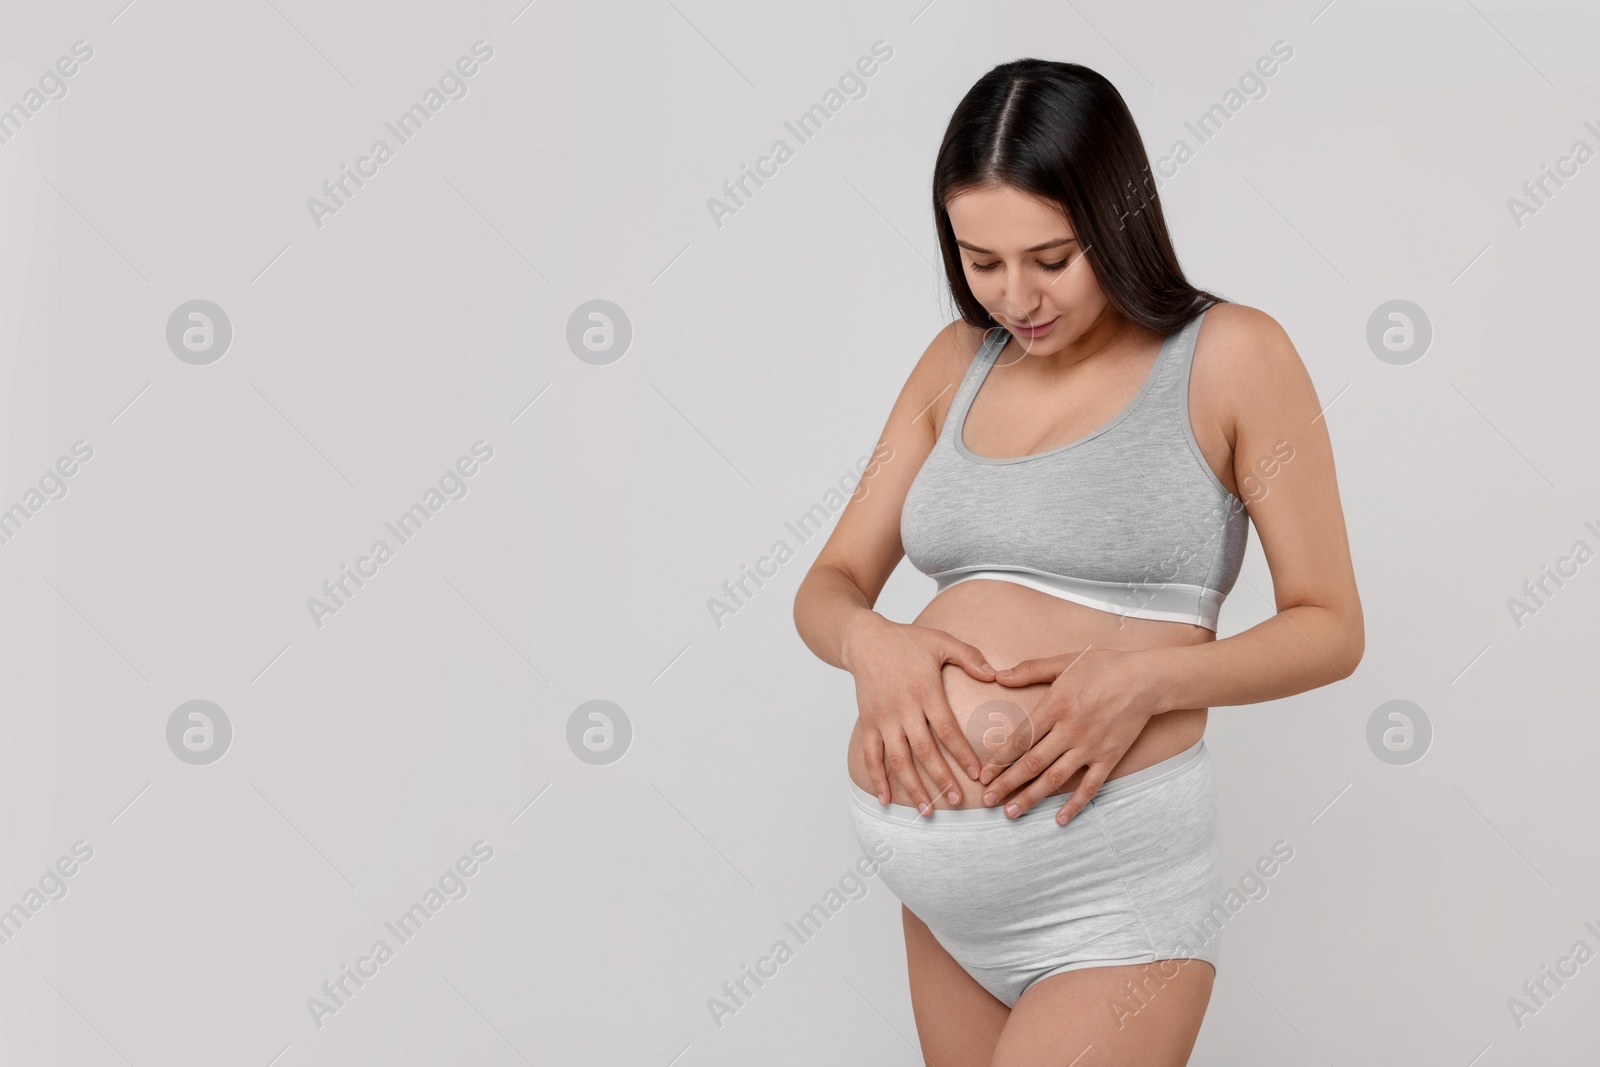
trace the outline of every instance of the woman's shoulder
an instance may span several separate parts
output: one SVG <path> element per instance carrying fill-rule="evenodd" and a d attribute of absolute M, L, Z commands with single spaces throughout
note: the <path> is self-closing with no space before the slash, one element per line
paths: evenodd
<path fill-rule="evenodd" d="M 1282 358 L 1286 352 L 1292 354 L 1293 348 L 1283 327 L 1267 312 L 1247 305 L 1231 302 L 1219 302 L 1206 309 L 1195 347 L 1197 363 L 1202 351 L 1227 353 L 1222 359 L 1237 370 L 1241 364 L 1254 360 Z M 1216 363 L 1220 360 L 1214 358 L 1208 362 Z"/>
<path fill-rule="evenodd" d="M 1233 440 L 1238 420 L 1251 410 L 1270 410 L 1293 394 L 1302 394 L 1310 384 L 1309 374 L 1282 324 L 1265 311 L 1246 305 L 1224 301 L 1207 308 L 1195 341 L 1191 373 L 1190 396 L 1195 409 L 1213 412 L 1229 430 L 1228 437 Z"/>
<path fill-rule="evenodd" d="M 908 376 L 905 391 L 923 400 L 919 407 L 920 417 L 928 422 L 935 437 L 941 432 L 944 419 L 960 386 L 982 346 L 1000 326 L 978 327 L 958 317 L 939 330 L 931 339 Z"/>
<path fill-rule="evenodd" d="M 934 335 L 924 353 L 923 362 L 931 362 L 939 372 L 954 369 L 965 370 L 985 342 L 1002 328 L 992 324 L 985 327 L 975 326 L 961 317 L 950 322 Z"/>
<path fill-rule="evenodd" d="M 1247 305 L 1222 301 L 1207 308 L 1194 344 L 1191 375 L 1194 390 L 1231 394 L 1240 389 L 1248 389 L 1251 383 L 1305 372 L 1300 358 L 1282 325 L 1267 312 Z"/>

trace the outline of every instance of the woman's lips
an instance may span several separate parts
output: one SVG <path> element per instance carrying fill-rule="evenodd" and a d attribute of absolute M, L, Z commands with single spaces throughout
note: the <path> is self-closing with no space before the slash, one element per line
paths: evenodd
<path fill-rule="evenodd" d="M 1050 330 L 1058 319 L 1053 319 L 1041 325 L 1033 326 L 1007 325 L 1011 332 L 1020 336 L 1031 338 L 1041 336 Z"/>

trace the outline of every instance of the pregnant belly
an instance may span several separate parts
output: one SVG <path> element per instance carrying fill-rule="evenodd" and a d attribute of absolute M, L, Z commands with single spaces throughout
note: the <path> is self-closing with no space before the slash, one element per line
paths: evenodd
<path fill-rule="evenodd" d="M 913 623 L 947 632 L 977 647 L 993 667 L 1006 669 L 1022 661 L 1091 647 L 1131 650 L 1203 643 L 1216 639 L 1213 632 L 1198 625 L 1123 617 L 1087 607 L 1022 586 L 1001 581 L 969 580 L 936 595 Z M 958 723 L 980 760 L 998 752 L 1013 738 L 1030 744 L 1035 738 L 1029 714 L 1051 687 L 1045 683 L 1016 688 L 976 679 L 958 667 L 946 665 L 942 671 L 945 694 Z M 1202 737 L 1208 709 L 1179 709 L 1153 716 L 1110 774 L 1112 778 L 1131 773 L 1186 750 Z M 953 772 L 962 800 L 952 805 L 918 763 L 913 765 L 936 808 L 980 808 L 986 786 L 970 778 L 935 735 L 935 741 Z M 851 780 L 868 793 L 876 793 L 863 756 L 859 718 L 849 740 L 848 761 Z M 890 776 L 891 802 L 910 806 L 914 803 L 903 782 Z M 1084 772 L 1079 768 L 1053 793 L 1060 794 L 1075 790 Z M 1000 797 L 1003 803 L 1022 788 Z"/>

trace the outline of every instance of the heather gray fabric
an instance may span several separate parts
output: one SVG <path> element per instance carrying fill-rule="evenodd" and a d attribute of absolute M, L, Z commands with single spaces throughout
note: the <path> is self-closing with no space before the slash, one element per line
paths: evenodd
<path fill-rule="evenodd" d="M 1184 752 L 1140 770 L 1106 781 L 1089 805 L 1063 828 L 1053 818 L 1070 793 L 1048 798 L 1013 820 L 1000 808 L 936 809 L 928 817 L 905 805 L 880 805 L 876 797 L 848 780 L 854 831 L 864 850 L 882 841 L 893 851 L 878 869 L 881 880 L 967 972 L 1009 1008 L 1036 981 L 1079 968 L 1196 959 L 1218 966 L 1222 926 L 1229 917 L 1221 871 L 1215 780 L 1203 739 Z M 1158 973 L 1169 979 L 1176 974 L 1176 963 Z"/>
<path fill-rule="evenodd" d="M 1123 411 L 1090 434 L 1060 448 L 1020 457 L 989 458 L 968 451 L 961 434 L 967 411 L 1010 334 L 996 326 L 968 368 L 933 449 L 909 489 L 901 517 L 901 538 L 907 557 L 917 569 L 935 578 L 938 591 L 974 578 L 1009 581 L 1116 614 L 1197 624 L 1216 631 L 1220 605 L 1236 583 L 1250 528 L 1244 503 L 1225 490 L 1205 461 L 1194 436 L 1188 409 L 1189 376 L 1203 311 L 1167 337 L 1143 387 Z"/>

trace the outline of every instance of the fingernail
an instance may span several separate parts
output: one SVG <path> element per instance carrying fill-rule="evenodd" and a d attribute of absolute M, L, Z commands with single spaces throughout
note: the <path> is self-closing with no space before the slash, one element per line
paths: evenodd
<path fill-rule="evenodd" d="M 995 672 L 995 669 L 989 664 L 986 661 L 981 663 L 981 669 L 993 673 Z"/>
<path fill-rule="evenodd" d="M 922 805 L 919 806 L 919 812 L 925 816 L 931 813 L 933 809 L 932 803 L 924 801 Z"/>
<path fill-rule="evenodd" d="M 961 801 L 961 796 L 958 790 L 951 788 L 946 795 L 950 803 L 957 804 Z"/>
<path fill-rule="evenodd" d="M 889 803 L 890 799 L 889 795 L 884 793 L 878 794 L 881 805 L 886 805 Z"/>
<path fill-rule="evenodd" d="M 966 769 L 970 778 L 977 779 L 979 774 L 979 767 L 975 766 L 970 766 Z"/>
<path fill-rule="evenodd" d="M 1011 803 L 1006 806 L 1005 811 L 1009 816 L 1016 817 L 1020 812 L 1019 804 Z"/>
<path fill-rule="evenodd" d="M 998 800 L 996 793 L 992 791 L 987 791 L 983 796 L 983 803 L 987 806 L 992 806 Z"/>

